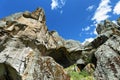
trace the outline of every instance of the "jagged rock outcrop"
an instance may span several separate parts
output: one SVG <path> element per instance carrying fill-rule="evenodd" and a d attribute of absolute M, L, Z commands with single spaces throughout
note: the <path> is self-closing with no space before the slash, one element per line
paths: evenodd
<path fill-rule="evenodd" d="M 91 61 L 95 66 L 96 67 L 95 70 L 94 75 L 96 80 L 118 80 L 120 79 L 119 74 L 120 74 L 119 71 L 120 73 L 119 67 L 120 69 L 119 60 L 120 60 L 119 57 L 120 57 L 119 53 L 119 49 L 120 43 L 119 45 L 120 39 L 120 31 L 119 29 L 120 27 L 112 22 L 108 20 L 106 20 L 102 23 L 98 24 L 97 28 L 96 30 L 99 35 L 90 43 L 84 47 L 85 49 L 83 51 L 86 49 L 90 49 L 88 50 L 90 51 L 86 50 L 86 52 L 84 54 L 88 53 L 93 56 L 92 58 L 88 58 L 87 56 L 87 58 L 89 62 Z M 119 19 L 118 20 L 119 22 Z"/>
<path fill-rule="evenodd" d="M 119 80 L 120 78 L 119 71 L 120 73 L 120 62 L 119 64 L 120 58 L 120 53 L 119 55 L 120 49 L 119 50 L 120 44 L 120 32 L 119 28 L 120 28 L 118 25 L 120 24 L 117 25 L 107 20 L 108 21 L 103 22 L 105 23 L 101 25 L 105 28 L 105 29 L 100 32 L 101 34 L 99 35 L 104 35 L 108 37 L 108 39 L 102 44 L 98 47 L 96 52 L 94 53 L 97 60 L 97 64 L 94 74 L 95 74 L 95 78 L 98 80 Z"/>
<path fill-rule="evenodd" d="M 0 80 L 70 80 L 70 78 L 64 70 L 63 68 L 65 68 L 75 63 L 76 63 L 80 70 L 84 69 L 89 71 L 90 72 L 94 70 L 95 68 L 94 76 L 96 80 L 118 80 L 120 79 L 119 75 L 120 69 L 120 38 L 120 26 L 119 28 L 120 19 L 117 20 L 117 25 L 108 20 L 106 20 L 102 23 L 98 24 L 96 30 L 98 34 L 98 36 L 91 42 L 84 45 L 80 44 L 78 41 L 70 40 L 65 40 L 59 36 L 59 34 L 55 31 L 49 31 L 46 25 L 46 21 L 43 9 L 39 8 L 32 12 L 27 11 L 22 13 L 17 13 L 8 17 L 4 18 L 0 20 Z M 91 70 L 90 71 L 90 67 L 94 68 Z"/>
<path fill-rule="evenodd" d="M 64 40 L 60 37 L 59 37 L 57 33 L 53 31 L 48 31 L 48 30 L 45 23 L 45 17 L 43 9 L 39 8 L 37 10 L 31 13 L 30 12 L 18 13 L 11 16 L 5 18 L 0 21 L 0 80 L 68 80 L 70 79 L 66 72 L 64 71 L 62 66 L 55 62 L 53 58 L 49 57 L 51 50 L 54 50 L 63 46 L 63 42 Z M 57 54 L 56 51 L 54 54 L 58 55 Z M 64 55 L 63 55 L 63 56 L 67 57 Z"/>
<path fill-rule="evenodd" d="M 95 76 L 97 80 L 119 80 L 120 78 L 120 53 L 119 55 L 120 49 L 120 37 L 116 35 L 114 35 L 109 39 L 104 43 L 104 44 L 99 47 L 95 53 L 95 55 L 97 59 L 97 66 L 95 72 Z"/>

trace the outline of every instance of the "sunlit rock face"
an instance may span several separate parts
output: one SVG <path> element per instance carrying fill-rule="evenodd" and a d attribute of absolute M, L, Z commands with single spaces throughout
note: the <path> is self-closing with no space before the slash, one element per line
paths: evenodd
<path fill-rule="evenodd" d="M 36 9 L 36 10 L 32 12 L 26 11 L 21 13 L 17 13 L 7 17 L 0 20 L 0 80 L 70 80 L 70 76 L 64 71 L 64 68 L 68 67 L 73 64 L 76 64 L 80 70 L 84 69 L 89 71 L 88 72 L 94 71 L 94 76 L 96 80 L 119 80 L 120 78 L 120 53 L 120 26 L 119 28 L 120 19 L 117 20 L 118 25 L 111 22 L 112 21 L 106 20 L 102 23 L 98 24 L 96 30 L 98 34 L 98 35 L 93 41 L 83 45 L 77 41 L 71 40 L 65 40 L 61 37 L 59 35 L 56 31 L 49 31 L 46 25 L 46 20 L 45 15 L 43 9 L 39 8 Z"/>
<path fill-rule="evenodd" d="M 55 49 L 59 48 L 64 45 L 62 44 L 64 43 L 62 38 L 58 36 L 59 35 L 55 32 L 49 31 L 48 30 L 45 23 L 45 17 L 43 9 L 39 8 L 38 9 L 32 12 L 33 13 L 29 12 L 17 13 L 8 17 L 4 18 L 1 20 L 0 21 L 0 80 L 68 80 L 70 79 L 66 72 L 64 71 L 62 66 L 60 64 L 56 63 L 54 59 L 53 58 L 48 56 L 49 54 L 50 49 Z M 68 60 L 67 58 L 64 59 Z M 63 57 L 65 55 L 64 53 Z"/>

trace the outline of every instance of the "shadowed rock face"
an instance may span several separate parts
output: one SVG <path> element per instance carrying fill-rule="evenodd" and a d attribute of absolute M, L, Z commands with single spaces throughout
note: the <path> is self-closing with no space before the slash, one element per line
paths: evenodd
<path fill-rule="evenodd" d="M 65 68 L 71 65 L 72 65 L 70 61 L 69 62 L 68 58 L 66 54 L 68 54 L 68 50 L 67 52 L 66 48 L 62 47 L 64 48 L 60 47 L 62 48 L 56 49 L 58 50 L 54 49 L 48 51 L 49 55 L 47 56 L 50 56 L 55 59 L 55 61 L 61 65 Z"/>
<path fill-rule="evenodd" d="M 9 65 L 4 63 L 0 63 L 0 80 L 22 80 L 21 77 L 16 70 Z"/>
<path fill-rule="evenodd" d="M 85 69 L 89 71 L 90 67 L 91 67 L 95 68 L 94 77 L 98 80 L 118 80 L 120 79 L 119 75 L 120 69 L 119 71 L 120 65 L 119 66 L 120 61 L 120 47 L 119 49 L 120 43 L 120 31 L 120 27 L 118 26 L 120 21 L 119 18 L 117 21 L 118 25 L 117 25 L 113 23 L 108 20 L 106 20 L 102 23 L 98 24 L 98 26 L 96 30 L 99 35 L 91 42 L 84 45 L 80 44 L 78 41 L 70 40 L 65 40 L 59 36 L 59 34 L 55 31 L 48 31 L 47 27 L 46 26 L 46 21 L 43 9 L 39 8 L 32 12 L 27 11 L 22 13 L 17 13 L 8 17 L 4 18 L 0 21 L 0 80 L 70 80 L 70 78 L 64 70 L 63 68 L 69 67 L 71 65 L 76 63 L 80 70 L 85 68 Z"/>

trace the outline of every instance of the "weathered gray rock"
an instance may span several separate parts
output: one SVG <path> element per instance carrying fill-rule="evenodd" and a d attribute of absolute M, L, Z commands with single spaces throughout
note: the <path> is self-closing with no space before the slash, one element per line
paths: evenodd
<path fill-rule="evenodd" d="M 54 49 L 60 48 L 63 46 L 64 42 L 62 38 L 55 32 L 54 33 L 50 33 L 47 28 L 45 22 L 45 16 L 43 10 L 40 8 L 37 9 L 37 10 L 31 13 L 29 13 L 30 15 L 23 13 L 13 15 L 9 17 L 3 19 L 3 20 L 0 24 L 2 28 L 0 28 L 0 80 L 70 80 L 69 76 L 67 74 L 63 69 L 63 67 L 54 61 L 53 56 L 51 57 L 47 57 L 50 55 L 49 51 L 53 51 L 51 49 L 56 50 Z M 59 56 L 55 55 L 59 58 L 56 60 L 60 60 Z M 63 59 L 66 60 L 67 60 L 67 58 Z M 57 54 L 56 52 L 53 53 Z M 61 53 L 60 51 L 58 54 Z M 65 54 L 62 55 L 65 56 Z"/>
<path fill-rule="evenodd" d="M 0 23 L 0 28 L 2 28 L 6 26 L 6 22 L 1 20 Z"/>
<path fill-rule="evenodd" d="M 96 80 L 118 80 L 120 79 L 119 75 L 120 69 L 119 61 L 120 53 L 119 55 L 120 51 L 119 49 L 120 43 L 119 45 L 120 41 L 120 33 L 119 26 L 117 26 L 117 25 L 113 23 L 108 20 L 105 20 L 104 23 L 99 24 L 97 28 L 97 31 L 99 35 L 90 43 L 84 46 L 84 48 L 86 49 L 82 50 L 82 57 L 85 57 L 81 59 L 86 63 L 84 64 L 80 63 L 78 64 L 81 69 L 81 67 L 84 68 L 85 66 L 86 65 L 90 63 L 93 63 L 96 68 L 94 74 Z M 88 63 L 87 61 L 88 59 Z"/>
<path fill-rule="evenodd" d="M 63 67 L 62 67 L 53 60 L 52 58 L 48 57 L 42 57 L 40 52 L 36 49 L 35 50 L 29 47 L 26 47 L 20 40 L 16 39 L 13 39 L 9 41 L 4 45 L 8 45 L 7 46 L 0 54 L 0 63 L 2 64 L 6 64 L 4 65 L 10 64 L 7 66 L 3 67 L 7 69 L 4 72 L 5 73 L 6 72 L 5 78 L 9 77 L 13 80 L 55 80 L 59 79 L 64 80 L 69 80 L 69 78 L 65 72 L 63 71 Z M 10 66 L 10 67 L 14 69 L 15 73 L 14 73 L 9 69 L 9 66 Z M 2 72 L 1 76 L 5 76 L 4 75 Z M 1 80 L 4 80 L 2 79 L 4 78 L 0 77 Z M 16 76 L 12 76 L 12 75 L 16 74 Z M 20 79 L 17 78 L 21 77 L 20 78 Z M 8 76 L 9 74 L 10 76 Z M 5 80 L 7 80 L 6 78 Z M 16 77 L 17 76 L 19 77 Z"/>
<path fill-rule="evenodd" d="M 95 76 L 97 80 L 119 80 L 120 78 L 120 56 L 119 51 L 120 53 L 120 37 L 116 35 L 115 35 L 108 40 L 108 41 L 98 48 L 96 52 L 95 51 L 95 55 L 97 59 L 97 66 L 95 72 Z"/>
<path fill-rule="evenodd" d="M 66 48 L 69 52 L 76 51 L 80 50 L 84 48 L 82 45 L 82 43 L 81 45 L 78 41 L 70 40 L 66 40 L 64 45 L 65 45 Z"/>
<path fill-rule="evenodd" d="M 102 23 L 98 24 L 96 30 L 98 34 L 101 34 L 106 32 L 107 31 L 111 30 L 111 28 L 118 28 L 120 26 L 118 26 L 112 22 L 108 20 L 105 20 L 104 23 Z"/>
<path fill-rule="evenodd" d="M 0 20 L 0 80 L 10 80 L 8 79 L 15 80 L 70 80 L 69 76 L 66 73 L 63 68 L 67 67 L 75 63 L 76 63 L 80 70 L 84 69 L 89 71 L 90 73 L 95 67 L 95 70 L 94 75 L 97 80 L 118 80 L 120 79 L 119 75 L 120 69 L 120 57 L 119 59 L 120 53 L 120 47 L 119 49 L 120 43 L 120 35 L 119 18 L 118 21 L 118 25 L 115 24 L 106 19 L 102 24 L 98 24 L 97 30 L 98 36 L 91 42 L 84 45 L 80 44 L 78 41 L 70 40 L 65 40 L 61 37 L 59 35 L 56 31 L 48 31 L 47 27 L 46 26 L 46 22 L 44 13 L 43 9 L 39 8 L 38 9 L 32 12 L 33 13 L 29 12 L 19 13 L 15 14 Z"/>

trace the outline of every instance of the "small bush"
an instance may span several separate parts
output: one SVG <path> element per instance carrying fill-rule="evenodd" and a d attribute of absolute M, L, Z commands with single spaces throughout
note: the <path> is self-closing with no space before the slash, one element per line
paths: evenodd
<path fill-rule="evenodd" d="M 71 80 L 94 80 L 93 75 L 91 75 L 87 72 L 84 70 L 83 70 L 79 72 L 80 71 L 75 71 L 74 68 L 76 65 L 73 65 L 64 70 L 68 71 L 67 72 L 69 76 L 70 74 Z"/>

